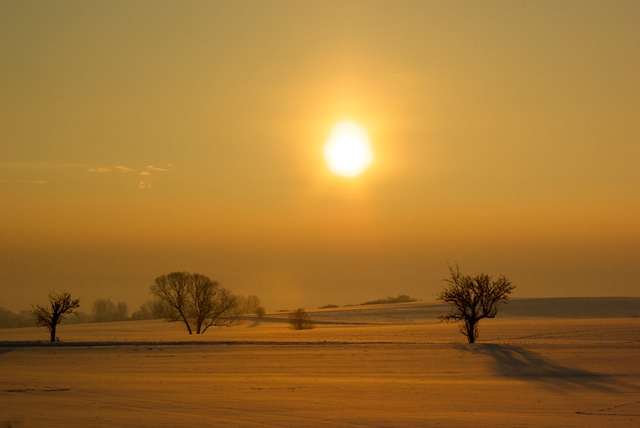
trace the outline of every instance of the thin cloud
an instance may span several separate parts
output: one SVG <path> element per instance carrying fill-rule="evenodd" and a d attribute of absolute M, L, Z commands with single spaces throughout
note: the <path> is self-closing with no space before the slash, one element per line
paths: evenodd
<path fill-rule="evenodd" d="M 120 172 L 126 174 L 132 174 L 139 178 L 137 184 L 140 189 L 144 189 L 151 188 L 150 180 L 152 175 L 157 172 L 166 172 L 170 171 L 171 163 L 164 167 L 157 166 L 149 164 L 139 169 L 132 168 L 124 165 L 100 166 L 81 164 L 59 163 L 52 163 L 38 162 L 32 163 L 4 162 L 0 161 L 0 170 L 8 171 L 17 170 L 47 170 L 74 169 L 83 170 L 92 174 L 110 174 Z M 4 185 L 19 184 L 45 185 L 49 184 L 49 180 L 41 179 L 22 179 L 0 178 L 0 184 Z"/>
<path fill-rule="evenodd" d="M 127 173 L 135 172 L 136 171 L 132 168 L 120 165 L 116 165 L 118 166 L 108 167 L 98 167 L 88 168 L 89 173 L 90 172 L 105 173 L 115 171 L 113 170 L 122 172 Z"/>
<path fill-rule="evenodd" d="M 152 165 L 147 165 L 146 169 L 152 171 L 166 172 L 170 170 L 169 168 L 165 168 L 159 167 Z M 170 164 L 169 166 L 171 166 Z"/>

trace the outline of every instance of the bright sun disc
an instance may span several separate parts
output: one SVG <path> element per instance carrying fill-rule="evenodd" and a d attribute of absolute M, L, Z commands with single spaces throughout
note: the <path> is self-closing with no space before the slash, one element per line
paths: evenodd
<path fill-rule="evenodd" d="M 371 163 L 373 159 L 373 154 L 370 145 L 368 136 L 365 130 L 359 125 L 350 121 L 344 121 L 335 125 L 324 147 L 324 154 L 330 170 L 336 174 L 348 177 L 352 177 L 356 176 L 365 170 Z"/>

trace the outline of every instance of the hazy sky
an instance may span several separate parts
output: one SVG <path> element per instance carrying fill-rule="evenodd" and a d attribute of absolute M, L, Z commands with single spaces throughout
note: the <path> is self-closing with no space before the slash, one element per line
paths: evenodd
<path fill-rule="evenodd" d="M 49 290 L 69 290 L 88 311 L 95 298 L 125 300 L 133 311 L 147 298 L 153 278 L 178 269 L 205 274 L 238 294 L 258 294 L 268 311 L 359 302 L 401 294 L 432 301 L 448 273 L 447 264 L 458 262 L 463 273 L 505 274 L 517 287 L 513 297 L 640 295 L 640 2 L 636 1 L 129 1 L 2 1 L 0 12 L 0 305 L 16 311 L 44 301 Z M 323 159 L 323 145 L 336 121 L 354 120 L 369 131 L 375 160 L 362 175 L 349 179 L 331 174 Z"/>

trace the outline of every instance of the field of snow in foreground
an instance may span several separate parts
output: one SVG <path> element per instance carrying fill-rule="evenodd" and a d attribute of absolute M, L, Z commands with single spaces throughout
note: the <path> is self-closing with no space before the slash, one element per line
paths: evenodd
<path fill-rule="evenodd" d="M 125 427 L 129 426 L 170 427 L 424 427 L 437 426 L 514 427 L 640 427 L 640 318 L 592 319 L 498 318 L 481 323 L 480 344 L 466 345 L 455 325 L 420 322 L 403 323 L 362 321 L 363 314 L 342 312 L 333 324 L 329 320 L 308 331 L 293 331 L 276 317 L 262 322 L 246 321 L 239 327 L 211 330 L 202 336 L 188 336 L 178 324 L 150 321 L 60 326 L 61 343 L 51 345 L 36 341 L 45 339 L 46 331 L 35 328 L 0 330 L 0 427 Z"/>

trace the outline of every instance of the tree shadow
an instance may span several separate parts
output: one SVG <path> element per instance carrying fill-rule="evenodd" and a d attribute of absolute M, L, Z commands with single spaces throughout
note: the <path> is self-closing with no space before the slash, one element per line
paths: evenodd
<path fill-rule="evenodd" d="M 536 353 L 517 346 L 490 344 L 475 344 L 473 345 L 458 345 L 458 348 L 473 353 L 489 356 L 492 360 L 492 369 L 496 375 L 528 381 L 538 382 L 549 388 L 566 388 L 581 387 L 601 391 L 610 392 L 622 389 L 637 389 L 636 385 L 623 381 L 615 376 L 562 365 L 545 358 Z"/>
<path fill-rule="evenodd" d="M 256 327 L 262 324 L 262 320 L 258 319 L 254 320 L 249 326 L 250 327 Z"/>
<path fill-rule="evenodd" d="M 7 353 L 8 353 L 14 350 L 14 347 L 6 346 L 0 346 L 0 355 Z M 1 425 L 0 427 L 1 428 Z"/>

